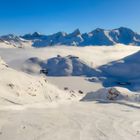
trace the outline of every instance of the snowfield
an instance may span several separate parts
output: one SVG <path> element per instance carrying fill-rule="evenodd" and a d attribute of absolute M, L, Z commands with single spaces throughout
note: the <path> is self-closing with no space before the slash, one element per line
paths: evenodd
<path fill-rule="evenodd" d="M 115 45 L 117 46 L 87 47 L 68 47 L 62 46 L 58 47 L 36 48 L 27 47 L 23 48 L 17 48 L 5 46 L 0 47 L 0 97 L 0 140 L 70 140 L 132 140 L 139 140 L 140 138 L 140 89 L 139 85 L 140 81 L 139 67 L 140 48 L 133 46 Z M 48 75 L 39 72 L 43 69 L 48 69 Z"/>

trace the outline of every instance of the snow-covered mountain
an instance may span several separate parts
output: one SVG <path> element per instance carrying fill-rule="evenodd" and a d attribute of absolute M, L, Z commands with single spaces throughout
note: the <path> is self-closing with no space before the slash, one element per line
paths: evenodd
<path fill-rule="evenodd" d="M 28 47 L 32 45 L 31 41 L 32 42 L 33 41 L 26 40 L 23 38 L 19 36 L 17 36 L 13 34 L 10 34 L 6 35 L 0 36 L 0 43 L 3 43 L 9 46 L 14 47 L 18 47 L 23 48 L 24 47 Z M 2 44 L 2 46 L 6 46 L 4 45 Z"/>
<path fill-rule="evenodd" d="M 139 51 L 135 53 L 127 56 L 123 58 L 116 61 L 111 62 L 101 66 L 101 67 L 97 68 L 102 72 L 102 76 L 106 77 L 103 83 L 105 87 L 115 86 L 117 85 L 125 87 L 129 89 L 129 90 L 136 91 L 140 91 L 140 72 L 139 74 L 140 68 L 140 59 L 139 61 L 140 55 L 140 51 Z"/>
<path fill-rule="evenodd" d="M 84 76 L 89 76 L 98 75 L 98 73 L 97 71 L 93 69 L 89 66 L 83 61 L 78 58 L 78 57 L 70 55 L 63 57 L 59 55 L 57 57 L 53 57 L 47 60 L 42 60 L 36 57 L 29 58 L 29 59 L 25 61 L 22 67 L 22 70 L 25 72 L 33 74 L 37 74 L 40 73 L 40 70 L 47 70 L 47 75 L 50 76 Z"/>
<path fill-rule="evenodd" d="M 73 46 L 100 46 L 104 45 L 108 46 L 118 44 L 131 45 L 140 46 L 140 35 L 132 30 L 128 28 L 122 27 L 119 28 L 111 30 L 107 30 L 98 28 L 88 33 L 84 33 L 82 34 L 79 29 L 77 29 L 73 32 L 68 34 L 68 33 L 63 32 L 59 32 L 51 35 L 44 35 L 37 32 L 36 32 L 32 34 L 27 34 L 23 36 L 8 35 L 0 37 L 0 40 L 9 42 L 15 46 L 19 46 L 24 44 L 25 42 L 29 44 L 29 42 L 31 42 L 30 46 L 37 47 L 56 46 L 60 45 Z"/>

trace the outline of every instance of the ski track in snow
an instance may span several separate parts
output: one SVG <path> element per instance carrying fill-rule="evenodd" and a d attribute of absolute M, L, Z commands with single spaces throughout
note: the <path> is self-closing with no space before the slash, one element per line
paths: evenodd
<path fill-rule="evenodd" d="M 5 140 L 45 140 L 72 140 L 70 139 L 77 140 L 119 140 L 140 140 L 140 121 L 139 116 L 140 114 L 139 109 L 135 109 L 124 105 L 108 103 L 109 104 L 103 104 L 95 102 L 90 103 L 88 102 L 81 103 L 74 103 L 66 105 L 65 106 L 61 105 L 57 108 L 51 108 L 36 110 L 38 109 L 27 109 L 16 112 L 17 111 L 1 111 L 0 116 L 0 139 Z"/>

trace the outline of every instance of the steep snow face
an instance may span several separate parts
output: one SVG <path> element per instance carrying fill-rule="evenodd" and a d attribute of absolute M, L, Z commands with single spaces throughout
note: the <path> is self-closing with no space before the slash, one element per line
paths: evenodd
<path fill-rule="evenodd" d="M 115 77 L 126 79 L 131 79 L 129 78 L 133 79 L 136 78 L 140 78 L 140 58 L 139 60 L 140 56 L 140 51 L 138 51 L 138 52 L 124 58 L 117 61 L 111 62 L 110 63 L 100 67 L 100 69 L 106 73 L 106 75 L 108 75 L 112 77 L 112 76 Z M 133 74 L 130 73 L 132 72 Z"/>
<path fill-rule="evenodd" d="M 140 81 L 140 51 L 137 52 L 124 58 L 117 61 L 111 62 L 107 64 L 100 67 L 99 68 L 102 72 L 103 76 L 107 77 L 107 78 L 104 82 L 105 87 L 106 86 L 121 85 L 130 89 L 131 90 L 139 91 L 140 89 L 140 85 L 139 87 Z"/>
<path fill-rule="evenodd" d="M 79 29 L 77 29 L 72 33 L 71 33 L 66 36 L 61 44 L 64 45 L 75 46 L 79 46 L 81 42 L 83 42 L 82 34 L 81 34 Z"/>
<path fill-rule="evenodd" d="M 46 103 L 63 101 L 72 99 L 75 97 L 70 95 L 72 94 L 70 93 L 64 92 L 60 90 L 56 87 L 48 83 L 46 79 L 43 77 L 38 77 L 29 75 L 25 73 L 14 70 L 7 66 L 5 62 L 1 59 L 0 60 L 0 74 L 1 72 L 0 81 L 0 90 L 1 88 L 0 97 L 0 104 L 10 103 L 15 104 L 21 104 L 40 103 Z"/>
<path fill-rule="evenodd" d="M 91 76 L 96 74 L 97 75 L 98 73 L 84 62 L 77 57 L 69 55 L 70 56 L 63 57 L 59 56 L 51 58 L 45 61 L 41 60 L 38 58 L 31 58 L 26 61 L 23 66 L 23 70 L 27 72 L 39 73 L 41 69 L 47 69 L 48 73 L 47 75 L 50 76 L 80 76 L 82 75 Z"/>
<path fill-rule="evenodd" d="M 130 29 L 122 27 L 121 28 L 112 30 L 110 33 L 110 35 L 113 39 L 115 42 L 120 43 L 127 45 L 131 44 L 135 45 L 139 45 L 139 40 L 140 42 L 139 38 L 140 40 L 140 36 L 138 36 L 138 34 L 134 32 Z M 137 38 L 138 38 L 138 40 L 134 39 Z"/>
<path fill-rule="evenodd" d="M 114 43 L 110 38 L 108 34 L 105 30 L 97 28 L 97 29 L 89 33 L 89 37 L 86 37 L 82 43 L 81 44 L 82 46 L 91 45 L 95 45 L 93 46 L 98 45 L 100 45 L 98 46 L 103 45 L 113 45 Z"/>

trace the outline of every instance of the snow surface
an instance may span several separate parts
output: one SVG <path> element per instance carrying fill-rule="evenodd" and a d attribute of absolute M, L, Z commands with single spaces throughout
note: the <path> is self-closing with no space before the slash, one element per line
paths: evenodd
<path fill-rule="evenodd" d="M 4 63 L 4 61 L 0 59 L 0 74 L 1 72 L 0 81 L 0 90 L 1 88 L 0 101 L 3 102 L 8 102 L 10 103 L 22 105 L 23 104 L 28 104 L 46 102 L 44 103 L 56 102 L 62 100 L 68 100 L 72 99 L 73 96 L 70 94 L 72 93 L 64 92 L 56 87 L 48 83 L 46 77 L 41 77 L 28 75 L 28 74 L 11 69 L 8 65 Z"/>
<path fill-rule="evenodd" d="M 104 85 L 107 86 L 116 86 L 118 82 L 123 83 L 129 83 L 124 86 L 126 87 L 133 91 L 140 91 L 140 64 L 140 59 L 139 61 L 140 55 L 140 51 L 139 51 L 135 53 L 125 57 L 119 60 L 111 62 L 100 67 L 99 68 L 101 72 L 102 70 L 102 76 L 106 77 L 106 79 L 104 81 Z"/>
<path fill-rule="evenodd" d="M 72 140 L 70 139 L 77 140 L 101 140 L 99 139 L 106 140 L 140 140 L 140 131 L 139 108 L 131 107 L 126 105 L 115 103 L 88 102 L 80 102 L 82 103 L 62 104 L 57 107 L 52 107 L 44 109 L 45 108 L 25 108 L 17 110 L 11 110 L 13 109 L 6 110 L 2 110 L 0 114 L 0 139 L 5 140 L 45 140 Z"/>
<path fill-rule="evenodd" d="M 133 91 L 123 85 L 119 88 L 118 85 L 110 86 L 106 88 L 103 82 L 107 80 L 111 74 L 113 78 L 108 80 L 113 82 L 114 78 L 124 76 L 123 78 L 128 77 L 131 81 L 138 83 L 139 75 L 139 47 L 118 45 L 117 46 L 107 47 L 86 47 L 82 48 L 70 47 L 40 48 L 41 49 L 27 48 L 22 49 L 18 48 L 0 48 L 0 74 L 1 72 L 0 81 L 0 139 L 5 140 L 58 140 L 110 140 L 140 140 L 140 101 L 139 86 L 137 83 L 138 89 Z M 50 59 L 52 63 L 51 68 L 54 66 L 54 59 L 60 62 L 64 59 L 72 64 L 73 60 L 69 55 L 79 57 L 74 59 L 74 68 L 78 66 L 87 67 L 97 71 L 102 75 L 97 77 L 95 76 L 87 77 L 88 75 L 82 73 L 82 76 L 74 76 L 70 73 L 64 77 L 53 76 L 48 76 L 38 73 L 44 61 L 46 65 Z M 120 94 L 113 100 L 109 100 L 109 91 L 112 87 Z M 124 68 L 127 66 L 126 72 L 122 76 L 117 69 L 116 64 L 122 73 Z M 130 67 L 136 68 L 135 69 L 134 73 L 131 72 Z M 60 72 L 58 67 L 56 67 L 55 72 Z M 64 69 L 64 67 L 60 67 L 60 71 Z M 57 55 L 60 55 L 59 60 Z M 134 61 L 136 65 L 133 65 Z M 107 70 L 108 67 L 109 73 Z"/>

